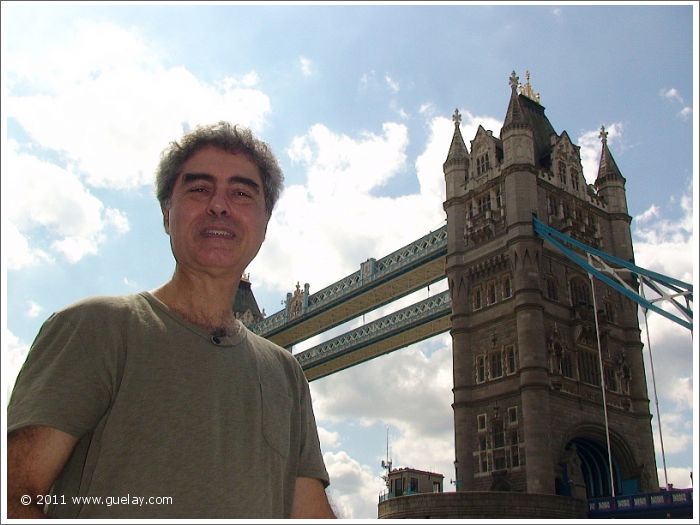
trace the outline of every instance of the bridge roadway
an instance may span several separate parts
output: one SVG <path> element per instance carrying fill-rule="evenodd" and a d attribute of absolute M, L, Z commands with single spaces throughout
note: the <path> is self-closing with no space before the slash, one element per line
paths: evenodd
<path fill-rule="evenodd" d="M 323 377 L 438 334 L 448 331 L 450 327 L 451 303 L 450 292 L 447 290 L 374 321 L 299 353 L 295 356 L 302 366 L 309 381 Z"/>
<path fill-rule="evenodd" d="M 444 278 L 445 257 L 447 249 L 447 226 L 438 229 L 378 260 L 370 259 L 363 263 L 359 270 L 315 293 L 304 297 L 300 311 L 295 315 L 291 314 L 289 305 L 284 309 L 251 326 L 251 330 L 286 348 L 370 311 Z"/>

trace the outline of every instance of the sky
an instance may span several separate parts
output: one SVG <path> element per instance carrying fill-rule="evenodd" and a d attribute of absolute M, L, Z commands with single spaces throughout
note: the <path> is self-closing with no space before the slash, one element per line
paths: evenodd
<path fill-rule="evenodd" d="M 161 149 L 196 125 L 226 120 L 251 127 L 275 151 L 285 174 L 285 189 L 273 215 L 262 250 L 247 270 L 259 305 L 269 315 L 281 309 L 284 298 L 298 283 L 309 283 L 311 294 L 355 271 L 369 257 L 379 258 L 445 224 L 443 164 L 454 129 L 451 117 L 456 107 L 462 114 L 461 131 L 468 146 L 479 125 L 499 134 L 510 96 L 509 77 L 514 70 L 523 82 L 527 71 L 554 128 L 580 146 L 585 178 L 592 184 L 597 172 L 600 126 L 609 131 L 608 145 L 625 179 L 637 265 L 697 284 L 697 111 L 697 5 L 458 4 L 318 5 L 67 4 L 2 2 L 2 396 L 5 407 L 17 373 L 40 326 L 51 313 L 85 296 L 127 294 L 156 288 L 171 277 L 174 265 L 151 182 Z M 446 490 L 454 490 L 451 342 L 446 333 L 311 383 L 311 390 L 325 462 L 331 477 L 330 497 L 341 518 L 376 518 L 388 437 L 393 464 L 443 473 Z M 697 446 L 692 430 L 697 418 L 697 336 L 660 316 L 650 313 L 648 320 L 669 482 L 680 488 L 690 486 L 690 472 L 697 469 Z M 647 370 L 660 485 L 664 477 L 651 372 Z M 446 288 L 441 282 L 388 309 Z M 320 339 L 296 345 L 295 354 Z M 649 353 L 642 321 L 647 368 Z"/>

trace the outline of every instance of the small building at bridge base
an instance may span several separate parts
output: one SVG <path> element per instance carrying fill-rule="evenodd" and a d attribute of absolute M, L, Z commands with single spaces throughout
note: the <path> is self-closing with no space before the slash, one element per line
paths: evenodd
<path fill-rule="evenodd" d="M 451 492 L 420 494 L 391 498 L 380 502 L 378 508 L 378 518 L 383 519 L 492 519 L 496 517 L 506 519 L 581 519 L 587 517 L 588 506 L 585 500 L 564 496 L 518 492 L 476 491 L 467 492 Z"/>

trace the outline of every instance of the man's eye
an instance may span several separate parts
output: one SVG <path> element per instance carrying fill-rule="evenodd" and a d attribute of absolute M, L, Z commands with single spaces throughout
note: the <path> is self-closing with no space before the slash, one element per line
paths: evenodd
<path fill-rule="evenodd" d="M 189 189 L 190 192 L 200 192 L 200 193 L 208 191 L 207 190 L 207 188 L 199 186 L 197 186 Z"/>

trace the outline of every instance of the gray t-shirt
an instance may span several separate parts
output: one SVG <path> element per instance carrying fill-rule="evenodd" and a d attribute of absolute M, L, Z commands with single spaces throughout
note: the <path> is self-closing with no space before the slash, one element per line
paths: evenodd
<path fill-rule="evenodd" d="M 231 518 L 284 518 L 290 515 L 295 477 L 319 478 L 327 487 L 328 476 L 322 459 L 308 385 L 298 362 L 289 352 L 242 327 L 235 335 L 217 338 L 180 318 L 147 292 L 134 295 L 85 299 L 51 316 L 41 328 L 18 377 L 8 408 L 8 432 L 30 425 L 51 426 L 79 438 L 77 447 L 53 487 L 54 504 L 47 509 L 50 517 Z"/>

